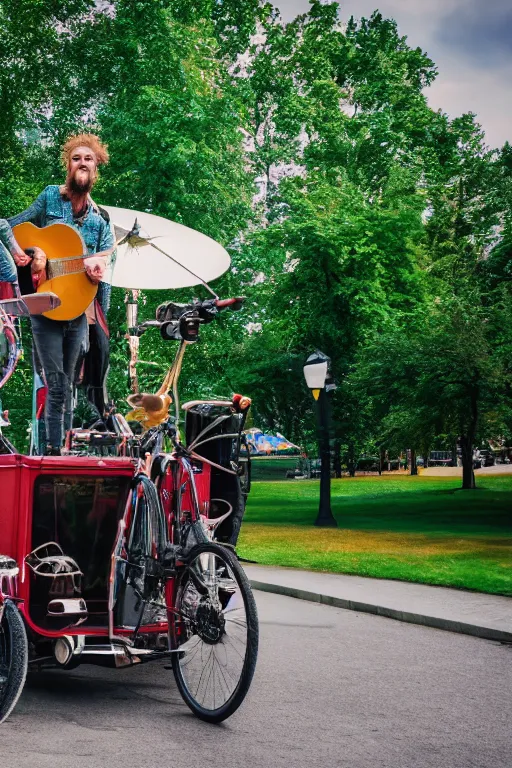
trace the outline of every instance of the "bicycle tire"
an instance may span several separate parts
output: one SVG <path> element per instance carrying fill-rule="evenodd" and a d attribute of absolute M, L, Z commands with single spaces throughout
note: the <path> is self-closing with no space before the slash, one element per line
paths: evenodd
<path fill-rule="evenodd" d="M 216 543 L 196 545 L 187 558 L 187 562 L 177 577 L 176 601 L 172 615 L 181 617 L 170 626 L 174 648 L 190 648 L 172 654 L 172 667 L 178 689 L 184 701 L 195 715 L 206 722 L 219 723 L 231 716 L 243 702 L 251 684 L 255 669 L 258 651 L 259 630 L 256 604 L 247 577 L 232 552 Z M 226 604 L 219 613 L 224 616 L 225 626 L 216 642 L 204 641 L 198 628 L 201 603 L 197 606 L 193 619 L 189 614 L 184 620 L 187 591 L 195 588 L 194 567 L 200 557 L 214 557 L 215 573 L 225 571 L 227 577 L 218 580 L 225 586 L 217 586 L 217 594 L 224 593 L 220 603 L 228 598 Z M 233 677 L 227 666 L 228 652 L 235 661 L 239 670 L 231 692 L 228 683 Z M 199 700 L 201 685 L 205 692 L 213 687 L 213 706 L 205 706 L 205 702 Z M 194 675 L 186 666 L 195 659 L 198 668 L 199 680 L 195 693 L 191 681 Z M 225 617 L 229 614 L 242 610 L 236 605 L 240 594 L 246 619 L 245 629 L 240 613 L 235 617 Z M 217 666 L 218 694 L 226 698 L 216 707 L 215 689 L 216 671 L 215 662 Z M 175 631 L 180 623 L 187 628 L 183 637 L 176 637 Z M 211 668 L 205 683 L 202 682 L 206 667 L 211 661 Z M 242 659 L 240 639 L 245 634 L 245 651 Z M 215 652 L 217 648 L 227 663 L 221 661 Z"/>
<path fill-rule="evenodd" d="M 6 600 L 3 609 L 3 613 L 0 624 L 0 723 L 4 722 L 15 706 L 23 689 L 26 677 L 28 664 L 28 645 L 24 622 L 15 604 L 10 600 Z"/>

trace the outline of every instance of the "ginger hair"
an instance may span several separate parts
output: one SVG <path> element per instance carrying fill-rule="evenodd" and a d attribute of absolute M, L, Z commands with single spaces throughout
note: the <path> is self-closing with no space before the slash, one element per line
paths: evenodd
<path fill-rule="evenodd" d="M 103 144 L 100 140 L 98 136 L 88 133 L 83 133 L 71 136 L 67 140 L 62 149 L 62 159 L 66 169 L 69 164 L 69 160 L 73 152 L 79 147 L 83 146 L 87 147 L 93 151 L 96 157 L 97 165 L 108 163 L 109 157 L 107 145 Z"/>

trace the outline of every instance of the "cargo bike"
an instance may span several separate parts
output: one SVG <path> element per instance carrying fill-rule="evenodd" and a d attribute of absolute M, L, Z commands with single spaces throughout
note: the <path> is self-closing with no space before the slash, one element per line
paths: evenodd
<path fill-rule="evenodd" d="M 159 661 L 168 675 L 171 669 L 184 702 L 200 718 L 211 723 L 222 722 L 240 706 L 251 684 L 258 650 L 258 620 L 254 597 L 234 550 L 248 484 L 241 453 L 242 432 L 250 401 L 238 395 L 227 401 L 196 401 L 178 406 L 178 380 L 185 348 L 197 339 L 200 325 L 211 320 L 226 306 L 239 306 L 241 299 L 211 300 L 182 305 L 170 302 L 160 307 L 155 320 L 135 325 L 129 330 L 133 337 L 157 327 L 164 338 L 179 341 L 178 351 L 166 377 L 164 389 L 173 391 L 175 413 L 136 434 L 123 416 L 112 406 L 102 429 L 76 429 L 67 434 L 67 456 L 19 455 L 3 434 L 0 443 L 0 723 L 11 713 L 24 686 L 27 670 L 54 667 L 69 671 L 84 663 L 120 668 Z M 2 384 L 13 373 L 19 351 L 15 314 L 23 314 L 21 300 L 0 303 L 0 319 L 5 350 Z M 139 408 L 144 396 L 132 395 L 131 405 Z M 159 394 L 164 412 L 172 397 Z M 180 415 L 184 413 L 184 434 L 181 438 Z"/>

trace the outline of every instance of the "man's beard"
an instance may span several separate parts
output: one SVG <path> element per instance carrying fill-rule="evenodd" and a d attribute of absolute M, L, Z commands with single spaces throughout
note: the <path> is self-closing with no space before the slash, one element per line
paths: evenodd
<path fill-rule="evenodd" d="M 78 195 L 82 195 L 90 192 L 92 188 L 94 183 L 94 178 L 88 171 L 86 180 L 79 180 L 76 173 L 68 179 L 68 189 L 73 193 Z"/>

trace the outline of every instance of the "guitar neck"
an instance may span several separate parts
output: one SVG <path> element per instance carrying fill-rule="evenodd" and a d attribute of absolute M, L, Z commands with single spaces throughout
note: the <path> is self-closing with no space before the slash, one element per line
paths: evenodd
<path fill-rule="evenodd" d="M 50 278 L 60 277 L 66 275 L 73 274 L 85 271 L 85 268 L 83 262 L 84 256 L 80 256 L 76 257 L 63 257 L 52 259 L 48 259 L 47 266 Z"/>

